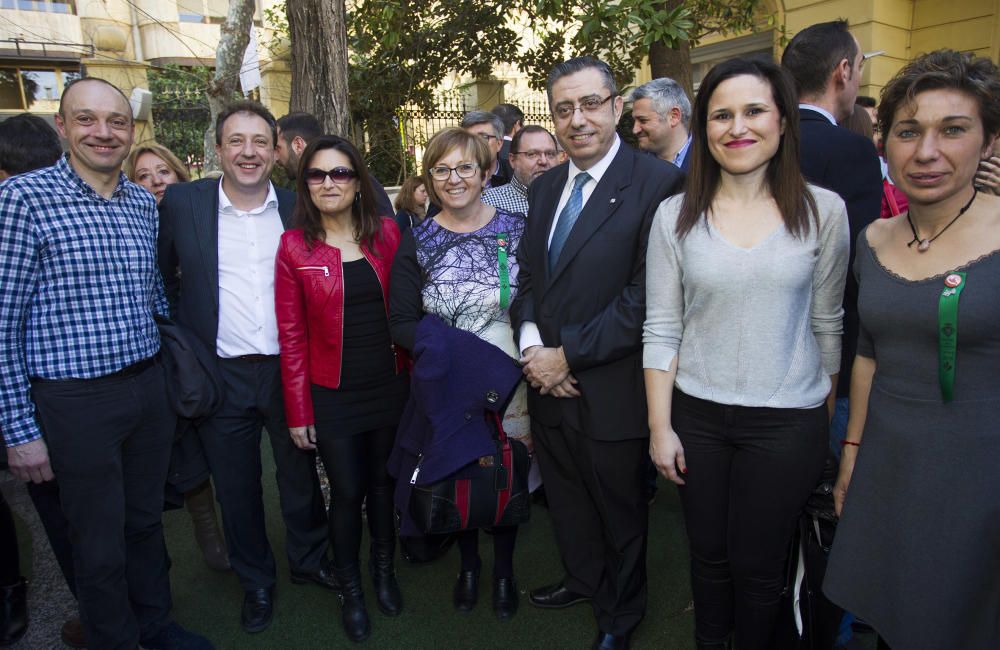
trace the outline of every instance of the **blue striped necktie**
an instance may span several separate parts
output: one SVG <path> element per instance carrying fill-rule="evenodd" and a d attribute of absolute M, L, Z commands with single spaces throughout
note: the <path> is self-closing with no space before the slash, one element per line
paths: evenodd
<path fill-rule="evenodd" d="M 553 273 L 562 250 L 570 233 L 582 210 L 583 204 L 582 188 L 591 178 L 587 172 L 581 172 L 575 177 L 573 186 L 570 196 L 559 217 L 549 245 L 549 272 Z"/>

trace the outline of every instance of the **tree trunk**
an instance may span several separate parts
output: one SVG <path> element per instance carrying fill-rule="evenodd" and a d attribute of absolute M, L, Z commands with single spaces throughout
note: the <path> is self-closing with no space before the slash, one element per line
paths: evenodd
<path fill-rule="evenodd" d="M 653 43 L 650 48 L 649 56 L 652 78 L 670 77 L 683 87 L 689 96 L 693 98 L 693 85 L 690 54 L 690 44 L 688 40 L 677 42 L 674 48 L 661 42 Z M 666 11 L 670 11 L 683 4 L 683 0 L 665 0 L 663 7 Z"/>
<path fill-rule="evenodd" d="M 254 0 L 230 0 L 228 14 L 220 29 L 221 35 L 217 51 L 215 73 L 207 88 L 207 94 L 210 110 L 210 124 L 205 133 L 204 144 L 205 157 L 204 172 L 218 170 L 219 166 L 215 148 L 215 123 L 218 115 L 239 91 L 239 78 L 244 54 L 249 42 L 255 4 Z"/>
<path fill-rule="evenodd" d="M 350 138 L 350 110 L 348 96 L 348 62 L 345 0 L 287 0 L 286 9 L 292 46 L 291 50 L 292 76 L 290 110 L 309 112 L 317 117 L 326 133 Z"/>

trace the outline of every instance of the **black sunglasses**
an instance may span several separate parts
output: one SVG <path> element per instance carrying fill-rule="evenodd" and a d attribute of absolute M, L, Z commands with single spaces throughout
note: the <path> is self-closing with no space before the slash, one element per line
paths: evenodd
<path fill-rule="evenodd" d="M 330 170 L 324 170 L 317 168 L 309 168 L 304 171 L 304 177 L 307 184 L 314 185 L 319 185 L 323 183 L 328 175 L 334 183 L 346 184 L 359 176 L 355 170 L 345 167 L 336 167 Z"/>

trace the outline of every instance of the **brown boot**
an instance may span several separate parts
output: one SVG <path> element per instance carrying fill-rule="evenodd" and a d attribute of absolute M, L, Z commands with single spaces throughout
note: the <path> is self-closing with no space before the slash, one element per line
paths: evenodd
<path fill-rule="evenodd" d="M 190 491 L 185 494 L 185 505 L 191 516 L 193 524 L 195 538 L 207 564 L 211 568 L 218 571 L 226 571 L 230 569 L 224 538 L 219 528 L 214 503 L 214 497 L 210 482 L 207 481 L 200 486 Z"/>
<path fill-rule="evenodd" d="M 65 645 L 75 648 L 87 648 L 86 637 L 82 622 L 79 616 L 73 616 L 65 621 L 61 629 L 61 639 Z"/>

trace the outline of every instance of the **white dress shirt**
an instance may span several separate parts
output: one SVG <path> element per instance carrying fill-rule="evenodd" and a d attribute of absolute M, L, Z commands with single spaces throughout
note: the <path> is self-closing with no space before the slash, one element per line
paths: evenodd
<path fill-rule="evenodd" d="M 590 179 L 582 186 L 582 208 L 585 207 L 591 195 L 619 151 L 621 142 L 616 133 L 612 146 L 608 152 L 596 163 L 588 169 L 582 170 L 571 160 L 569 161 L 567 179 L 555 211 L 556 218 L 553 219 L 547 242 L 547 249 L 550 244 L 558 221 L 558 217 L 568 202 L 576 176 L 585 171 L 590 175 Z M 520 329 L 519 346 L 522 353 L 529 347 L 544 344 L 536 324 L 530 321 L 524 321 Z"/>
<path fill-rule="evenodd" d="M 825 109 L 818 106 L 806 103 L 800 103 L 798 106 L 800 110 L 805 109 L 811 110 L 821 114 L 834 126 L 838 126 L 837 121 L 831 113 Z"/>
<path fill-rule="evenodd" d="M 274 274 L 276 254 L 284 228 L 279 214 L 277 197 L 273 185 L 269 185 L 268 194 L 264 204 L 246 212 L 235 208 L 219 183 L 218 235 L 219 317 L 217 340 L 217 353 L 220 357 L 229 358 L 252 354 L 277 355 L 279 351 L 274 295 Z"/>

